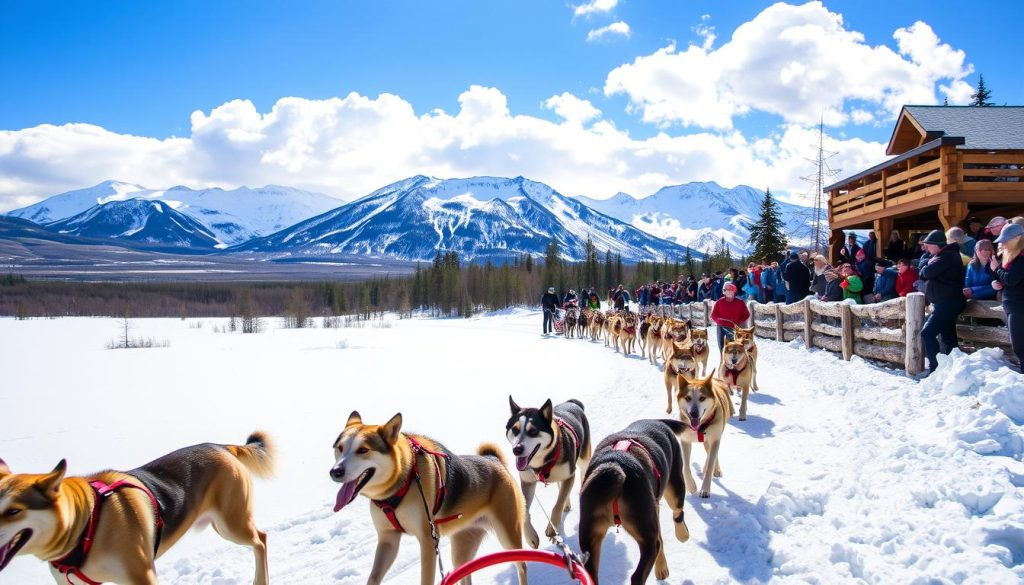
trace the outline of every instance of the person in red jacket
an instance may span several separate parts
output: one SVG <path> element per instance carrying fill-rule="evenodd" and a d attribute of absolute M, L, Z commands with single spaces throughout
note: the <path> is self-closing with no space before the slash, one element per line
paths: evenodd
<path fill-rule="evenodd" d="M 717 325 L 717 337 L 720 350 L 724 347 L 726 336 L 730 340 L 734 339 L 734 328 L 744 324 L 751 316 L 745 302 L 736 297 L 737 286 L 731 282 L 727 282 L 723 288 L 723 297 L 716 301 L 712 309 L 711 318 Z"/>
<path fill-rule="evenodd" d="M 901 297 L 906 297 L 908 293 L 916 291 L 915 283 L 918 279 L 918 273 L 911 265 L 911 261 L 907 259 L 900 259 L 897 264 L 897 270 L 898 274 L 896 282 L 896 292 Z"/>

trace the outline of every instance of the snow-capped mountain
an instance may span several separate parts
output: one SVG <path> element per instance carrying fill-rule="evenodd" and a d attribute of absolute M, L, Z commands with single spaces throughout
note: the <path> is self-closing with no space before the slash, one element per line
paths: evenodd
<path fill-rule="evenodd" d="M 713 182 L 693 182 L 681 185 L 664 187 L 652 195 L 639 199 L 625 193 L 619 193 L 609 199 L 597 200 L 581 196 L 576 198 L 590 207 L 651 234 L 690 247 L 696 251 L 715 251 L 723 237 L 733 253 L 747 254 L 751 251 L 747 241 L 749 234 L 746 224 L 757 221 L 764 196 L 764 191 L 741 185 L 729 190 Z M 784 222 L 787 236 L 794 243 L 812 240 L 808 226 L 812 223 L 811 208 L 780 202 L 776 199 L 781 217 Z"/>
<path fill-rule="evenodd" d="M 624 260 L 634 260 L 682 256 L 686 253 L 683 246 L 657 238 L 623 222 L 594 211 L 575 199 L 561 195 L 546 185 L 519 177 L 513 179 L 489 177 L 444 180 L 422 176 L 415 176 L 380 189 L 362 198 L 269 236 L 243 244 L 233 250 L 316 255 L 342 253 L 387 256 L 411 260 L 430 260 L 438 249 L 456 251 L 465 259 L 508 256 L 523 253 L 541 255 L 553 237 L 558 241 L 564 258 L 578 260 L 582 258 L 587 237 L 592 239 L 598 250 L 621 254 Z"/>
<path fill-rule="evenodd" d="M 56 195 L 36 204 L 10 212 L 9 215 L 26 219 L 45 225 L 75 216 L 97 205 L 132 199 L 160 200 L 171 208 L 206 226 L 220 244 L 227 246 L 238 244 L 256 237 L 270 234 L 338 206 L 339 200 L 325 195 L 287 187 L 273 186 L 227 190 L 217 188 L 194 190 L 181 186 L 160 190 L 148 189 L 138 185 L 116 181 L 106 181 L 92 187 Z"/>
<path fill-rule="evenodd" d="M 121 200 L 96 205 L 72 217 L 47 224 L 47 229 L 62 234 L 93 238 L 105 238 L 123 241 L 191 248 L 214 248 L 219 245 L 217 238 L 207 227 L 188 216 L 175 210 L 166 201 L 141 199 Z"/>

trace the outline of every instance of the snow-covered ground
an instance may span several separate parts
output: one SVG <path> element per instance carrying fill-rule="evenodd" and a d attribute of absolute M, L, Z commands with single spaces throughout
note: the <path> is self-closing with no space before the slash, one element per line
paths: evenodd
<path fill-rule="evenodd" d="M 184 445 L 207 441 L 238 443 L 257 427 L 271 432 L 280 448 L 276 478 L 257 482 L 257 523 L 269 532 L 271 577 L 275 583 L 364 583 L 376 543 L 365 499 L 333 515 L 336 486 L 328 477 L 332 443 L 350 411 L 357 408 L 368 422 L 382 421 L 401 410 L 407 428 L 433 436 L 459 452 L 471 452 L 481 441 L 503 443 L 509 393 L 522 405 L 574 397 L 583 401 L 597 439 L 637 419 L 664 416 L 662 374 L 644 360 L 623 358 L 599 343 L 540 337 L 541 317 L 537 312 L 509 311 L 471 320 L 389 320 L 387 327 L 297 330 L 274 328 L 257 336 L 214 332 L 224 320 L 136 320 L 131 335 L 169 341 L 169 348 L 105 350 L 121 323 L 112 319 L 0 320 L 0 454 L 15 471 L 45 471 L 65 456 L 74 475 L 106 468 L 129 469 Z M 714 482 L 710 501 L 687 497 L 686 515 L 691 541 L 675 542 L 667 511 L 662 516 L 672 583 L 1021 583 L 1024 573 L 1024 376 L 1010 372 L 994 350 L 947 359 L 936 374 L 921 383 L 857 359 L 847 363 L 830 354 L 761 340 L 760 393 L 752 396 L 748 421 L 731 420 L 721 451 L 724 478 Z M 219 585 L 250 583 L 253 574 L 251 554 L 208 531 L 189 535 L 157 563 L 161 583 Z M 602 582 L 624 583 L 639 557 L 630 537 L 610 531 L 602 560 Z M 43 562 L 23 556 L 0 575 L 0 583 L 22 585 L 51 583 Z M 420 572 L 415 543 L 407 537 L 388 582 L 417 584 Z M 531 566 L 532 584 L 565 583 L 564 571 Z M 514 583 L 511 568 L 484 571 L 477 583 Z M 576 546 L 576 511 L 564 522 L 569 541 Z M 550 508 L 556 489 L 539 489 L 541 503 Z M 498 550 L 492 538 L 481 552 Z"/>

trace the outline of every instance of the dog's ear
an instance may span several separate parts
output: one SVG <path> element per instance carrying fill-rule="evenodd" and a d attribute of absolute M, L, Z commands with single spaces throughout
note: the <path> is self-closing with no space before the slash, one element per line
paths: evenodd
<path fill-rule="evenodd" d="M 714 379 L 715 369 L 712 369 L 709 375 L 699 382 L 706 387 L 711 387 L 713 379 Z"/>
<path fill-rule="evenodd" d="M 386 423 L 380 427 L 379 431 L 381 435 L 389 446 L 395 444 L 400 434 L 402 423 L 402 417 L 401 413 L 397 413 Z"/>
<path fill-rule="evenodd" d="M 540 411 L 545 420 L 549 421 L 553 421 L 553 406 L 551 400 L 547 399 L 540 409 Z"/>
<path fill-rule="evenodd" d="M 10 469 L 4 460 L 0 457 L 0 478 L 1 478 L 11 473 Z"/>
<path fill-rule="evenodd" d="M 353 425 L 357 425 L 362 423 L 361 416 L 359 412 L 354 410 L 349 416 L 345 426 L 346 428 Z"/>
<path fill-rule="evenodd" d="M 521 409 L 518 404 L 514 402 L 514 400 L 510 394 L 509 396 L 509 401 L 511 413 L 513 416 L 519 413 Z"/>
<path fill-rule="evenodd" d="M 62 459 L 51 472 L 43 476 L 35 482 L 34 487 L 44 495 L 52 499 L 56 497 L 59 491 L 60 486 L 65 476 L 67 467 L 66 460 Z"/>
<path fill-rule="evenodd" d="M 694 382 L 687 376 L 680 371 L 677 375 L 677 383 L 681 392 L 684 386 L 688 386 Z"/>

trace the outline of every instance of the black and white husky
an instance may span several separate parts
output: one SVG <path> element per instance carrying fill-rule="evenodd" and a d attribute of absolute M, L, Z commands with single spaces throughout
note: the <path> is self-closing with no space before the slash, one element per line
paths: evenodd
<path fill-rule="evenodd" d="M 578 470 L 584 470 L 591 455 L 591 442 L 589 425 L 582 402 L 573 399 L 553 407 L 550 398 L 539 408 L 522 408 L 509 396 L 511 415 L 506 426 L 508 440 L 512 445 L 525 502 L 526 521 L 525 532 L 530 545 L 536 549 L 539 545 L 539 537 L 531 522 L 530 509 L 538 481 L 545 484 L 556 482 L 560 485 L 555 507 L 551 510 L 551 523 L 545 532 L 548 537 L 554 537 L 554 527 L 560 525 L 562 514 L 570 509 L 569 498 Z"/>

